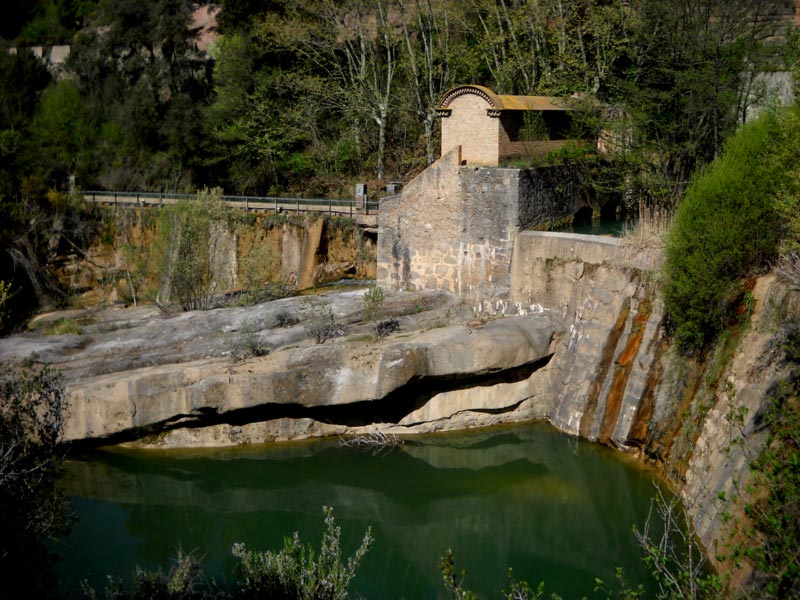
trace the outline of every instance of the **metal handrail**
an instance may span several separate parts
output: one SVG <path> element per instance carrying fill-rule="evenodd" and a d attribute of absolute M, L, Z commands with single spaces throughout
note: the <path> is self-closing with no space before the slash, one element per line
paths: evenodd
<path fill-rule="evenodd" d="M 333 214 L 352 214 L 362 210 L 368 214 L 379 209 L 379 202 L 375 201 L 362 202 L 351 199 L 314 198 L 222 195 L 220 198 L 228 205 L 248 210 L 300 212 L 313 212 Z M 82 192 L 83 196 L 93 202 L 104 202 L 116 204 L 137 204 L 141 205 L 164 204 L 173 204 L 178 201 L 193 199 L 197 195 L 162 192 L 132 192 L 116 191 L 88 190 Z M 334 210 L 334 208 L 343 208 L 346 210 Z"/>

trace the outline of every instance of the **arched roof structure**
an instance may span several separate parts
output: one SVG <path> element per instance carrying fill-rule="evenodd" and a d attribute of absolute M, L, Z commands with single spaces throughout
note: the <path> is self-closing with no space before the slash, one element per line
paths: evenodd
<path fill-rule="evenodd" d="M 467 84 L 454 87 L 443 96 L 437 107 L 437 115 L 442 116 L 449 116 L 451 103 L 457 98 L 466 94 L 476 95 L 488 103 L 487 111 L 489 116 L 498 117 L 502 111 L 569 111 L 570 109 L 565 99 L 556 97 L 538 96 L 498 95 L 489 88 L 484 86 Z"/>

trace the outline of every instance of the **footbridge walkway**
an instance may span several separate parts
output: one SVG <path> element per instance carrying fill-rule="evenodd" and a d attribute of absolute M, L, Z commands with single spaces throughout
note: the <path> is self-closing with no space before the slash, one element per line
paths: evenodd
<path fill-rule="evenodd" d="M 222 200 L 230 207 L 251 212 L 271 212 L 292 214 L 311 213 L 346 216 L 350 217 L 361 227 L 376 228 L 379 208 L 379 202 L 360 198 L 352 199 L 293 198 L 285 197 L 240 196 L 222 195 Z M 149 192 L 92 191 L 83 191 L 85 201 L 109 205 L 146 206 L 159 207 L 176 203 L 180 201 L 195 198 L 194 194 L 155 193 Z"/>

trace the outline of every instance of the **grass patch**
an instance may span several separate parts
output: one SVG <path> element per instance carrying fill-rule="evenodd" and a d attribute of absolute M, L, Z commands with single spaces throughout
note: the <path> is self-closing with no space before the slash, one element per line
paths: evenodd
<path fill-rule="evenodd" d="M 366 342 L 368 343 L 373 342 L 377 339 L 374 335 L 370 334 L 357 334 L 346 337 L 344 341 L 347 342 L 351 342 L 355 343 L 362 342 Z"/>
<path fill-rule="evenodd" d="M 36 328 L 40 329 L 44 335 L 81 335 L 83 331 L 76 321 L 65 317 L 62 317 L 57 320 L 45 323 Z"/>

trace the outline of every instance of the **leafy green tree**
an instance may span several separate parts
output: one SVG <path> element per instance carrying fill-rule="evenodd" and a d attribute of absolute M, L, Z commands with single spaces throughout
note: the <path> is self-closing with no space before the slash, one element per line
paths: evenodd
<path fill-rule="evenodd" d="M 121 189 L 140 189 L 166 191 L 188 191 L 204 170 L 204 147 L 201 142 L 206 134 L 202 109 L 208 96 L 210 68 L 204 57 L 199 56 L 193 44 L 195 32 L 190 28 L 190 5 L 182 0 L 110 0 L 102 5 L 95 24 L 103 28 L 84 31 L 76 38 L 67 66 L 76 76 L 76 84 L 84 101 L 100 123 L 97 144 L 106 151 L 98 154 L 94 180 L 86 183 Z"/>
<path fill-rule="evenodd" d="M 30 162 L 44 179 L 55 189 L 66 189 L 69 176 L 77 176 L 80 180 L 89 173 L 91 168 L 96 136 L 94 122 L 76 86 L 70 80 L 63 80 L 49 86 L 43 94 L 31 124 L 31 135 L 29 148 Z"/>
<path fill-rule="evenodd" d="M 38 0 L 29 4 L 30 11 L 25 15 L 25 24 L 21 27 L 17 41 L 21 45 L 47 45 L 68 44 L 75 32 L 84 26 L 86 19 L 95 13 L 98 7 L 98 0 Z"/>
<path fill-rule="evenodd" d="M 27 140 L 30 122 L 42 92 L 47 86 L 51 79 L 44 66 L 28 51 L 20 50 L 15 54 L 8 53 L 8 47 L 0 43 L 0 80 L 3 84 L 0 88 L 0 201 L 6 202 L 11 200 L 18 190 L 21 176 L 30 172 L 22 158 L 22 152 Z"/>
<path fill-rule="evenodd" d="M 611 96 L 624 105 L 634 124 L 634 147 L 641 159 L 641 169 L 638 175 L 641 187 L 657 203 L 672 207 L 681 195 L 695 168 L 710 161 L 721 152 L 724 141 L 747 117 L 749 104 L 754 100 L 752 83 L 755 72 L 769 69 L 769 55 L 764 48 L 764 39 L 776 32 L 769 29 L 773 22 L 765 16 L 778 12 L 785 0 L 633 0 L 630 9 L 637 16 L 629 22 L 630 43 L 620 63 L 620 72 L 612 81 Z"/>

